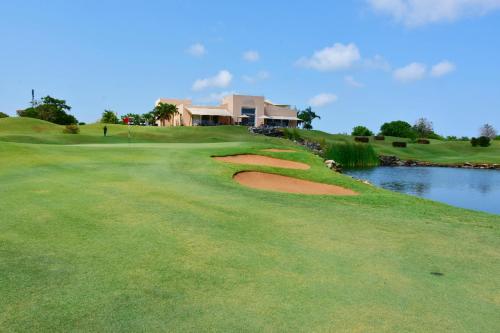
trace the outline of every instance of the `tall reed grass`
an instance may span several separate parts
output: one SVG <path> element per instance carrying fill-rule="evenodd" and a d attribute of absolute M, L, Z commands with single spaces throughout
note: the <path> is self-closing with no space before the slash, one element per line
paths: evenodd
<path fill-rule="evenodd" d="M 341 164 L 345 168 L 357 168 L 379 166 L 379 159 L 372 146 L 368 144 L 344 143 L 335 143 L 327 146 L 325 153 L 325 157 L 328 159 L 332 159 Z"/>

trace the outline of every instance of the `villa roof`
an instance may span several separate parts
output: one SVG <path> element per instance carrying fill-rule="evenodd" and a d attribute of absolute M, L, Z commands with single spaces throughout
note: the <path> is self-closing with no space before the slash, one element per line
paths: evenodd
<path fill-rule="evenodd" d="M 266 98 L 264 102 L 270 105 L 276 106 L 279 107 L 285 107 L 289 108 L 291 106 L 288 104 L 278 104 L 274 103 L 271 101 L 267 99 Z"/>
<path fill-rule="evenodd" d="M 185 108 L 193 115 L 200 115 L 219 116 L 223 116 L 230 117 L 231 115 L 228 111 L 228 110 L 220 108 L 212 108 L 192 107 L 187 107 L 189 108 Z"/>
<path fill-rule="evenodd" d="M 192 103 L 190 99 L 185 99 L 167 98 L 159 98 L 156 103 L 156 104 L 163 103 L 178 105 L 184 104 L 185 105 L 191 105 Z"/>

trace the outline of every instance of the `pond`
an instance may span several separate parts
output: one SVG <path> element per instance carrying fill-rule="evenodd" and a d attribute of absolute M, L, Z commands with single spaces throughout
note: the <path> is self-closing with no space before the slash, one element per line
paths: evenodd
<path fill-rule="evenodd" d="M 464 208 L 488 212 L 495 214 L 500 214 L 500 171 L 494 170 L 427 167 L 376 167 L 378 168 L 345 170 L 344 173 L 359 179 L 367 180 L 377 186 L 390 190 L 418 196 Z"/>

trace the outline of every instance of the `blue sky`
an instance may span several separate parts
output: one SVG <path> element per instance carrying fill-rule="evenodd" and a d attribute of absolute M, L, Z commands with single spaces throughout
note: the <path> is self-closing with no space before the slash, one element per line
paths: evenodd
<path fill-rule="evenodd" d="M 13 115 L 16 109 L 27 107 L 33 87 L 38 97 L 49 95 L 67 100 L 78 119 L 88 122 L 96 121 L 104 109 L 111 109 L 121 114 L 148 112 L 158 97 L 192 98 L 197 103 L 217 103 L 217 96 L 228 92 L 262 95 L 277 103 L 287 103 L 302 108 L 312 105 L 322 118 L 314 127 L 332 132 L 347 132 L 359 123 L 377 131 L 383 122 L 400 119 L 413 123 L 419 116 L 433 120 L 436 131 L 445 135 L 476 135 L 480 126 L 487 122 L 500 129 L 500 0 L 382 0 L 326 1 L 55 1 L 1 1 L 0 6 L 0 111 Z"/>

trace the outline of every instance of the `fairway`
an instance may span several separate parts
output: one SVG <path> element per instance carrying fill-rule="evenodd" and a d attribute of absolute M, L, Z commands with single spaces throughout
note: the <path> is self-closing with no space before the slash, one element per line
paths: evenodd
<path fill-rule="evenodd" d="M 287 140 L 251 135 L 242 127 L 182 128 L 135 128 L 129 143 L 126 126 L 110 126 L 110 137 L 102 138 L 100 125 L 83 125 L 80 135 L 63 134 L 59 126 L 32 119 L 0 119 L 0 331 L 88 332 L 129 331 L 236 331 L 437 332 L 498 332 L 500 324 L 500 216 L 466 210 L 369 186 L 329 170 L 320 158 Z M 242 186 L 232 179 L 240 171 L 259 171 L 339 186 L 359 193 L 351 196 L 309 195 L 263 191 Z M 239 154 L 255 154 L 307 164 L 310 169 L 288 169 L 279 167 L 226 163 L 211 158 Z"/>

